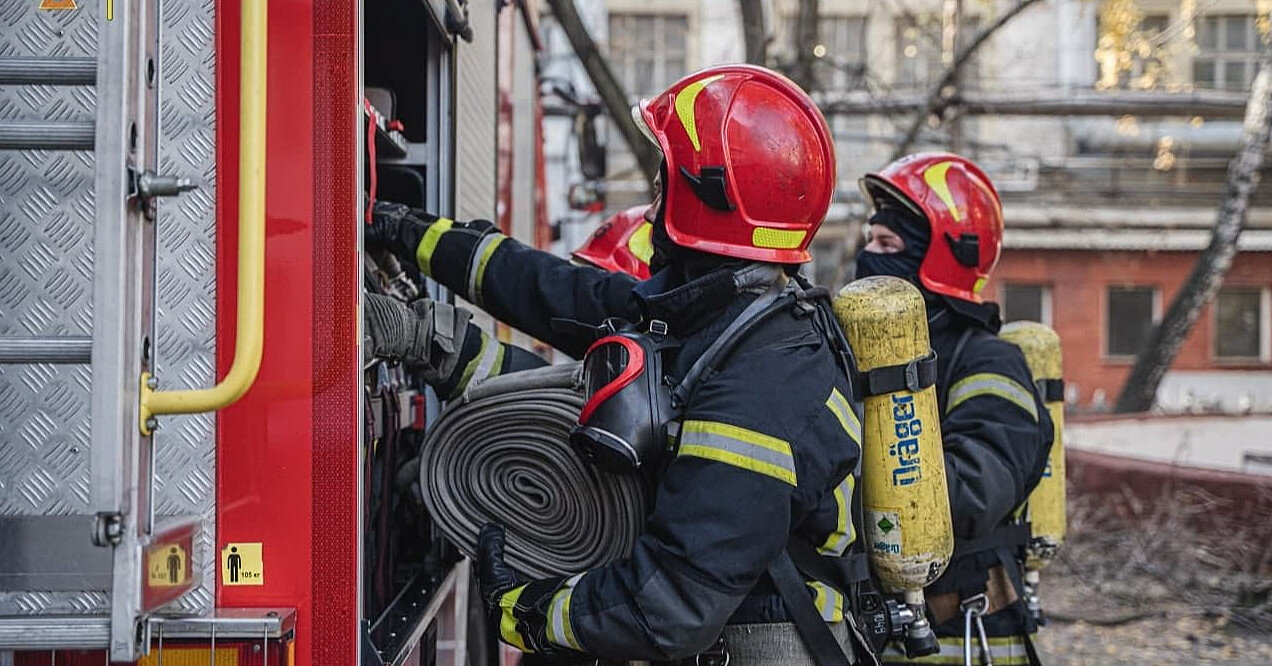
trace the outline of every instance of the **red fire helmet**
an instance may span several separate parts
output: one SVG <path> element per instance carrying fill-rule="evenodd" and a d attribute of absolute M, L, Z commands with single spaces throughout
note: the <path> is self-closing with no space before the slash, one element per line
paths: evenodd
<path fill-rule="evenodd" d="M 1004 225 L 1001 200 L 991 181 L 979 167 L 968 159 L 949 153 L 920 153 L 904 157 L 890 164 L 877 173 L 865 175 L 859 182 L 865 197 L 877 207 L 881 196 L 893 199 L 927 218 L 930 226 L 930 243 L 919 269 L 920 283 L 933 292 L 977 303 L 983 302 L 980 293 L 1000 258 Z"/>
<path fill-rule="evenodd" d="M 604 221 L 582 245 L 572 252 L 572 256 L 578 260 L 612 272 L 624 272 L 645 281 L 650 275 L 649 263 L 653 253 L 651 238 L 652 225 L 643 218 L 649 205 L 642 205 L 618 212 Z"/>
<path fill-rule="evenodd" d="M 791 264 L 809 261 L 808 248 L 829 207 L 836 180 L 834 145 L 827 123 L 808 95 L 790 80 L 770 70 L 752 65 L 729 65 L 707 68 L 685 77 L 651 100 L 643 100 L 632 112 L 644 132 L 660 147 L 666 164 L 664 221 L 669 238 L 678 245 L 710 253 L 760 261 Z"/>

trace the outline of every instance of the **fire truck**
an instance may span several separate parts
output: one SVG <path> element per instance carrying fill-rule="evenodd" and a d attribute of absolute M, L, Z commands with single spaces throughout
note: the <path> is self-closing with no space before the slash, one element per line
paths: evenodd
<path fill-rule="evenodd" d="M 445 290 L 363 250 L 361 231 L 374 198 L 398 201 L 461 219 L 489 218 L 526 244 L 547 247 L 537 53 L 539 9 L 533 0 L 6 0 L 0 23 L 0 664 L 337 665 L 494 664 L 498 658 L 468 561 L 439 535 L 422 504 L 411 458 L 441 406 L 437 397 L 405 368 L 362 358 L 360 301 L 368 290 L 449 299 Z"/>

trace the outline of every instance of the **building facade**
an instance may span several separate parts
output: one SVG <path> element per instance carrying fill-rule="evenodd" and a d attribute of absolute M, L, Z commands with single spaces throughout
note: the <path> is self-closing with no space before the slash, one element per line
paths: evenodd
<path fill-rule="evenodd" d="M 954 106 L 939 125 L 925 128 L 912 150 L 955 150 L 982 163 L 1002 192 L 1008 228 L 1002 264 L 987 293 L 1004 301 L 1007 318 L 1039 318 L 1057 327 L 1065 339 L 1072 408 L 1093 411 L 1109 409 L 1150 326 L 1160 318 L 1208 238 L 1241 129 L 1233 114 L 1162 117 L 1150 104 L 1121 115 L 962 114 Z M 1227 94 L 1240 102 L 1253 79 L 1263 20 L 1251 0 L 1216 0 L 1204 3 L 1157 0 L 1055 0 L 1033 6 L 1010 21 L 981 47 L 958 79 L 959 90 L 1029 104 L 1079 103 L 1099 96 L 1152 90 L 1166 95 Z M 763 2 L 769 36 L 768 65 L 790 67 L 799 49 L 810 49 L 815 59 L 815 97 L 821 103 L 836 138 L 840 184 L 835 203 L 814 247 L 813 273 L 818 282 L 837 287 L 851 277 L 851 257 L 861 241 L 866 208 L 856 185 L 859 176 L 884 165 L 910 122 L 912 110 L 940 77 L 955 50 L 1013 5 L 1009 2 L 821 0 L 818 43 L 798 44 L 794 34 L 797 0 Z M 1267 186 L 1260 187 L 1239 254 L 1218 301 L 1203 314 L 1158 395 L 1165 410 L 1272 410 L 1269 291 L 1272 285 L 1272 213 Z M 577 4 L 632 100 L 657 93 L 681 75 L 704 66 L 743 60 L 745 52 L 737 3 L 718 0 L 609 0 Z M 648 196 L 631 157 L 613 132 L 607 146 L 606 208 L 617 211 Z M 602 216 L 569 212 L 558 177 L 550 215 L 562 225 L 562 250 L 582 238 Z M 552 28 L 546 28 L 549 57 L 585 89 L 589 87 L 565 41 Z"/>

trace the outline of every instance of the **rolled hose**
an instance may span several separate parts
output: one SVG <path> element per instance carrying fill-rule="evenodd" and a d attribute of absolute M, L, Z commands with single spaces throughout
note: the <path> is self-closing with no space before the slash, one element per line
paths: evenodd
<path fill-rule="evenodd" d="M 479 382 L 447 407 L 425 440 L 421 451 L 420 480 L 426 507 L 442 534 L 467 555 L 473 555 L 478 530 L 487 522 L 499 522 L 507 528 L 506 561 L 518 571 L 537 578 L 582 572 L 629 555 L 643 524 L 651 493 L 638 476 L 617 476 L 592 467 L 568 444 L 568 434 L 585 400 L 578 386 L 579 364 L 575 363 L 513 373 Z"/>

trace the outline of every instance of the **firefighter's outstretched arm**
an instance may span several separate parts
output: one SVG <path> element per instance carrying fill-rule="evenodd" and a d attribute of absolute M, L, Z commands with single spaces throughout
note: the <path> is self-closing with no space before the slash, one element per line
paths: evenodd
<path fill-rule="evenodd" d="M 707 397 L 691 405 L 681 426 L 679 450 L 660 481 L 653 515 L 629 557 L 565 580 L 504 583 L 506 590 L 488 598 L 504 641 L 533 650 L 573 650 L 601 659 L 662 661 L 683 658 L 702 652 L 712 645 L 733 613 L 787 543 L 798 476 L 792 431 L 803 436 L 809 418 L 800 418 L 798 423 L 775 422 L 762 407 L 769 392 L 749 375 L 749 391 L 738 376 L 718 384 L 719 375 L 699 390 Z M 487 590 L 498 588 L 498 582 L 482 581 Z M 479 558 L 489 557 L 479 546 Z M 481 561 L 479 571 L 491 569 Z"/>
<path fill-rule="evenodd" d="M 636 280 L 630 276 L 572 264 L 563 259 L 528 247 L 500 233 L 489 221 L 460 222 L 442 218 L 397 203 L 377 202 L 372 223 L 366 230 L 366 241 L 395 253 L 401 261 L 419 266 L 421 271 L 506 323 L 569 354 L 580 357 L 594 337 L 574 328 L 554 326 L 553 320 L 571 320 L 594 326 L 611 316 L 635 319 L 634 303 L 631 292 Z"/>
<path fill-rule="evenodd" d="M 1031 377 L 1020 350 L 995 338 L 965 352 L 958 368 L 951 368 L 951 384 L 947 393 L 946 415 L 941 424 L 955 536 L 964 540 L 985 535 L 1026 500 L 1029 491 L 1036 482 L 1051 441 L 1043 435 L 1051 431 L 1049 416 L 1031 389 Z"/>
<path fill-rule="evenodd" d="M 409 303 L 384 295 L 366 294 L 364 308 L 364 352 L 369 357 L 399 360 L 419 370 L 425 379 L 444 398 L 456 398 L 472 382 L 512 372 L 544 366 L 547 362 L 531 352 L 499 341 L 471 322 L 471 314 L 463 308 L 425 298 Z"/>

